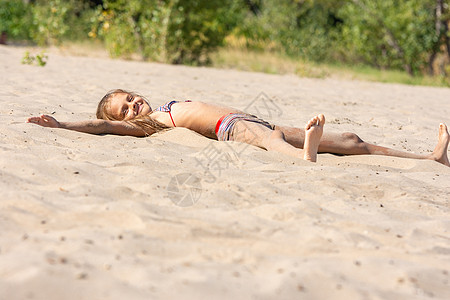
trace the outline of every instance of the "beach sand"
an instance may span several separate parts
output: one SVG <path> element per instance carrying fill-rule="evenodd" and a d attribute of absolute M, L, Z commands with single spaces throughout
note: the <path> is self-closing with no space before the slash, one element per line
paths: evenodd
<path fill-rule="evenodd" d="M 376 156 L 340 156 L 321 154 L 315 164 L 241 144 L 212 141 L 180 127 L 148 138 L 92 135 L 58 129 L 51 129 L 25 123 L 27 117 L 49 114 L 62 121 L 94 119 L 97 102 L 109 89 L 122 88 L 137 91 L 147 96 L 154 107 L 173 99 L 188 99 L 227 105 L 255 113 L 275 124 L 301 126 L 314 115 L 322 112 L 327 118 L 325 131 L 357 133 L 364 140 L 397 149 L 423 153 L 430 151 L 436 146 L 439 122 L 450 124 L 450 89 L 332 79 L 310 79 L 287 75 L 277 75 L 75 56 L 50 53 L 46 67 L 20 64 L 26 48 L 0 46 L 0 190 L 0 299 L 67 299 L 444 299 L 450 299 L 450 169 L 436 162 Z"/>

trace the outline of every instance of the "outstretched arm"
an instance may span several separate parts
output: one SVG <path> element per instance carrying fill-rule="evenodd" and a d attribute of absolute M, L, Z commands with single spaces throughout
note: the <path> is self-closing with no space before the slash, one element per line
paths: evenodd
<path fill-rule="evenodd" d="M 99 119 L 93 120 L 73 122 L 59 122 L 54 118 L 50 116 L 46 115 L 42 115 L 39 117 L 32 117 L 27 120 L 28 123 L 32 123 L 37 124 L 44 127 L 56 128 L 60 128 L 93 134 L 113 134 L 122 135 L 137 136 L 139 137 L 148 135 L 141 129 L 129 123 L 122 121 L 112 121 Z"/>

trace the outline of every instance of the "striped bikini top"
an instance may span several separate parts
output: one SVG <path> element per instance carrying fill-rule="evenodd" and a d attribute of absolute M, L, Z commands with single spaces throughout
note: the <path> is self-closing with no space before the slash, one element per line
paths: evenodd
<path fill-rule="evenodd" d="M 172 122 L 174 126 L 175 127 L 176 127 L 175 123 L 171 114 L 171 107 L 174 103 L 178 103 L 183 101 L 178 101 L 174 100 L 169 102 L 161 106 L 156 109 L 155 110 L 155 111 L 168 112 Z M 183 102 L 191 102 L 191 100 L 187 100 Z"/>

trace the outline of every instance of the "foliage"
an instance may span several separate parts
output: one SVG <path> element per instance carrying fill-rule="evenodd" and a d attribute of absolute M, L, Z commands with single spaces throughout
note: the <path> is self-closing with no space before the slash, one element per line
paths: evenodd
<path fill-rule="evenodd" d="M 248 46 L 256 48 L 267 48 L 267 43 L 273 49 L 284 52 L 292 56 L 307 58 L 314 61 L 320 61 L 331 57 L 330 44 L 337 39 L 337 30 L 335 12 L 342 1 L 308 0 L 266 0 L 260 2 L 258 6 L 258 14 L 248 12 L 246 17 L 242 24 L 236 32 L 239 35 L 245 37 Z"/>
<path fill-rule="evenodd" d="M 33 64 L 35 58 L 32 56 L 31 56 L 29 51 L 26 51 L 23 58 L 22 59 L 22 64 L 26 64 L 30 65 Z"/>
<path fill-rule="evenodd" d="M 200 0 L 198 1 L 190 1 L 186 4 L 181 1 L 177 1 L 173 8 L 173 13 L 169 19 L 168 34 L 166 41 L 167 52 L 170 56 L 170 61 L 181 63 L 189 62 L 200 63 L 207 63 L 209 58 L 208 54 L 212 51 L 223 45 L 224 39 L 235 25 L 237 20 L 235 16 L 239 6 L 235 5 L 235 1 L 229 0 Z"/>
<path fill-rule="evenodd" d="M 29 51 L 26 51 L 23 58 L 22 59 L 22 64 L 25 64 L 32 65 L 36 63 L 37 66 L 41 66 L 42 67 L 46 65 L 48 58 L 48 54 L 47 56 L 43 50 L 40 54 L 35 55 L 31 55 Z"/>
<path fill-rule="evenodd" d="M 138 52 L 145 58 L 176 63 L 203 64 L 208 62 L 209 53 L 223 44 L 223 40 L 233 27 L 236 21 L 234 12 L 237 8 L 232 0 L 194 0 L 190 1 L 172 0 L 165 1 L 151 0 L 104 0 L 103 11 L 98 11 L 98 21 L 90 33 L 91 37 L 99 37 L 104 38 L 106 44 L 112 55 L 117 56 L 129 56 L 133 53 Z"/>
<path fill-rule="evenodd" d="M 340 26 L 343 21 L 337 17 L 337 12 L 342 5 L 342 1 L 310 0 L 305 1 L 295 1 L 292 15 L 289 28 L 281 32 L 281 42 L 288 54 L 295 55 L 299 55 L 304 58 L 315 61 L 333 60 L 338 54 L 336 52 L 338 44 L 340 32 Z"/>
<path fill-rule="evenodd" d="M 351 64 L 362 63 L 384 69 L 404 69 L 411 75 L 423 72 L 428 68 L 432 68 L 433 61 L 439 51 L 450 59 L 450 47 L 444 47 L 445 41 L 450 45 L 448 27 L 450 23 L 449 5 L 442 0 L 340 0 L 336 1 L 318 0 L 270 0 L 252 1 L 247 1 L 257 7 L 256 14 L 254 9 L 249 9 L 246 18 L 235 32 L 239 36 L 244 37 L 249 47 L 281 50 L 294 57 L 300 57 L 311 61 L 346 62 Z M 442 11 L 439 18 L 437 12 L 440 4 Z"/>
<path fill-rule="evenodd" d="M 71 13 L 71 7 L 70 3 L 62 0 L 50 0 L 48 5 L 37 5 L 32 7 L 33 21 L 33 27 L 31 31 L 31 36 L 38 44 L 42 45 L 53 42 L 55 43 L 59 43 L 68 31 L 70 28 L 68 20 Z"/>
<path fill-rule="evenodd" d="M 37 0 L 33 1 L 13 0 L 0 0 L 0 31 L 6 31 L 10 39 L 27 39 L 41 45 L 58 44 L 66 40 L 81 40 L 89 38 L 100 40 L 114 57 L 131 57 L 137 54 L 146 60 L 200 65 L 209 63 L 211 54 L 226 43 L 246 49 L 272 52 L 305 61 L 370 65 L 380 69 L 406 70 L 411 76 L 439 69 L 440 76 L 449 76 L 450 68 L 450 9 L 448 1 L 442 0 L 222 0 Z"/>
<path fill-rule="evenodd" d="M 0 32 L 6 32 L 10 38 L 17 39 L 30 39 L 29 31 L 23 29 L 30 28 L 30 20 L 31 15 L 28 10 L 28 5 L 21 0 L 0 0 Z"/>
<path fill-rule="evenodd" d="M 347 3 L 340 11 L 340 16 L 346 21 L 343 25 L 342 32 L 343 41 L 348 49 L 368 64 L 384 68 L 403 68 L 412 74 L 424 69 L 426 65 L 431 51 L 438 39 L 438 35 L 435 31 L 434 25 L 436 21 L 433 15 L 435 1 L 414 0 L 402 1 L 382 1 L 360 0 Z"/>
<path fill-rule="evenodd" d="M 32 13 L 33 26 L 30 30 L 32 39 L 40 45 L 53 44 L 59 44 L 66 39 L 76 39 L 87 38 L 87 32 L 91 26 L 92 18 L 95 12 L 89 8 L 88 2 L 77 0 L 38 0 L 36 4 L 29 6 Z"/>
<path fill-rule="evenodd" d="M 92 25 L 91 23 L 94 10 L 89 8 L 89 1 L 77 0 L 39 0 L 31 2 L 27 2 L 22 0 L 0 0 L 0 31 L 6 31 L 10 39 L 19 39 L 30 40 L 40 45 L 58 44 L 67 39 L 73 40 L 87 38 L 87 33 Z"/>

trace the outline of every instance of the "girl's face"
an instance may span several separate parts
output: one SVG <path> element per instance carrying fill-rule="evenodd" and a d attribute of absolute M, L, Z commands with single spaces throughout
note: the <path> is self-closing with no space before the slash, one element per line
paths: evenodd
<path fill-rule="evenodd" d="M 139 116 L 143 116 L 148 114 L 151 112 L 151 108 L 147 101 L 139 96 L 125 93 L 117 93 L 112 95 L 110 99 L 110 103 L 109 107 L 111 115 L 118 120 L 122 120 L 125 121 L 133 119 Z"/>

